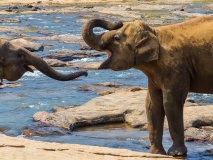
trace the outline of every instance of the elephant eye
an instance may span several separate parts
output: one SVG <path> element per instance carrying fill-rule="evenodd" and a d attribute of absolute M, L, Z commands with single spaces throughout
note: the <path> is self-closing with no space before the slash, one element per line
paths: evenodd
<path fill-rule="evenodd" d="M 20 58 L 24 56 L 24 53 L 21 51 L 18 52 L 18 57 Z"/>
<path fill-rule="evenodd" d="M 118 35 L 115 35 L 114 38 L 114 40 L 119 41 L 120 39 Z"/>

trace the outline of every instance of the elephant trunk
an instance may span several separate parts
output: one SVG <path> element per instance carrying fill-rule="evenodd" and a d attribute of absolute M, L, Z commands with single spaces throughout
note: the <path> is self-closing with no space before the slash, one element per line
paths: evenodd
<path fill-rule="evenodd" d="M 120 21 L 115 23 L 101 19 L 91 19 L 83 25 L 82 30 L 82 35 L 85 42 L 92 48 L 96 50 L 103 50 L 104 46 L 104 45 L 101 40 L 103 34 L 99 35 L 94 34 L 93 29 L 93 28 L 98 27 L 100 27 L 109 30 L 115 30 L 121 28 L 123 25 L 124 24 Z"/>
<path fill-rule="evenodd" d="M 87 71 L 81 71 L 69 74 L 63 74 L 56 71 L 50 66 L 40 57 L 38 55 L 34 54 L 29 51 L 25 49 L 24 49 L 26 53 L 25 56 L 30 66 L 31 65 L 32 65 L 41 72 L 47 76 L 53 79 L 61 81 L 67 81 L 72 80 L 81 76 L 86 76 L 88 75 Z"/>

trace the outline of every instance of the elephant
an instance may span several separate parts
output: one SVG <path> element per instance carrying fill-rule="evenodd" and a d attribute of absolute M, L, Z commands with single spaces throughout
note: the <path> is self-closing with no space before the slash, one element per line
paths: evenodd
<path fill-rule="evenodd" d="M 65 75 L 56 71 L 47 64 L 42 58 L 35 54 L 22 47 L 20 47 L 9 42 L 3 39 L 0 39 L 0 83 L 2 84 L 3 79 L 5 79 L 9 81 L 15 81 L 21 78 L 25 72 L 30 71 L 28 72 L 33 72 L 33 70 L 29 65 L 33 66 L 47 76 L 53 79 L 61 81 L 67 81 L 72 80 L 80 76 L 86 76 L 88 75 L 87 71 L 80 71 L 73 73 Z"/>
<path fill-rule="evenodd" d="M 114 22 L 101 19 L 91 19 L 84 23 L 82 30 L 82 36 L 85 42 L 92 48 L 99 51 L 106 51 L 109 57 L 99 67 L 99 69 L 110 69 L 115 71 L 126 70 L 132 68 L 142 71 L 148 78 L 148 89 L 146 99 L 146 110 L 151 153 L 160 154 L 166 154 L 174 156 L 183 156 L 187 155 L 187 148 L 184 141 L 183 107 L 187 96 L 189 92 L 213 94 L 213 16 L 201 16 L 182 22 L 161 26 L 151 26 L 142 20 L 138 20 L 127 22 Z M 165 116 L 167 117 L 170 135 L 173 143 L 166 153 L 162 143 L 163 129 Z M 92 29 L 98 27 L 109 30 L 101 34 L 95 34 Z"/>

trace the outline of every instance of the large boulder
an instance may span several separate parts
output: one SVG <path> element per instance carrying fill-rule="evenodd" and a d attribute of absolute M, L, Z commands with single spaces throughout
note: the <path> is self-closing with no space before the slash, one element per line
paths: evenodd
<path fill-rule="evenodd" d="M 44 111 L 37 112 L 33 116 L 34 121 L 41 122 L 51 126 L 57 126 L 69 130 L 84 126 L 90 126 L 100 124 L 104 124 L 118 122 L 123 123 L 125 122 L 134 127 L 137 126 L 145 126 L 146 124 L 145 104 L 146 90 L 136 91 L 137 92 L 125 91 L 117 92 L 112 94 L 99 97 L 93 99 L 83 105 L 79 107 L 69 108 L 65 110 L 60 110 L 54 113 L 48 113 Z"/>
<path fill-rule="evenodd" d="M 22 38 L 17 38 L 19 39 L 14 39 L 10 41 L 11 43 L 18 46 L 23 47 L 27 49 L 32 52 L 38 51 L 42 51 L 44 50 L 44 46 L 41 44 L 29 41 Z"/>

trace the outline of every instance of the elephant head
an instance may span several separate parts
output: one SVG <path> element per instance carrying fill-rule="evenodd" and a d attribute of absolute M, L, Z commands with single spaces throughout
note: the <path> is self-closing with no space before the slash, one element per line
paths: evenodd
<path fill-rule="evenodd" d="M 23 74 L 28 71 L 33 72 L 33 70 L 28 66 L 31 65 L 33 66 L 47 76 L 56 80 L 65 81 L 72 80 L 80 76 L 87 76 L 87 72 L 85 71 L 81 71 L 65 75 L 58 72 L 51 68 L 42 58 L 35 54 L 29 51 L 24 48 L 14 45 L 9 42 L 4 40 L 0 40 L 0 80 L 5 79 L 10 81 L 14 81 L 17 80 L 22 77 Z"/>
<path fill-rule="evenodd" d="M 100 65 L 99 69 L 111 69 L 117 71 L 122 70 L 129 69 L 133 67 L 137 67 L 139 65 L 158 59 L 159 51 L 159 43 L 154 31 L 154 30 L 143 22 L 144 21 L 124 22 L 125 23 L 119 22 L 115 23 L 108 21 L 100 19 L 92 19 L 85 23 L 82 29 L 82 35 L 85 42 L 91 47 L 96 50 L 104 50 L 108 53 L 108 57 L 106 61 L 105 61 Z M 110 31 L 100 34 L 102 35 L 97 35 L 93 33 L 93 28 L 100 27 Z"/>

